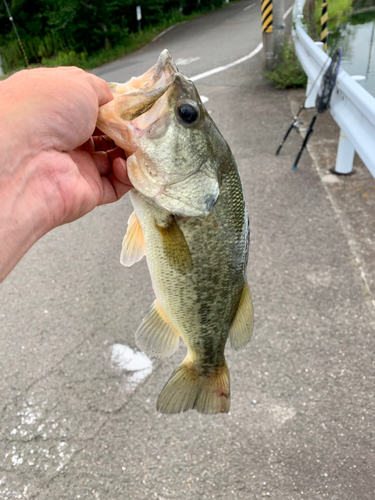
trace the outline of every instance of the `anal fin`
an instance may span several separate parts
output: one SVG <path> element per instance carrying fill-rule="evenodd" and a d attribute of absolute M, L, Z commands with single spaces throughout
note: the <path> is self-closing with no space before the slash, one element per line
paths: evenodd
<path fill-rule="evenodd" d="M 131 267 L 135 263 L 141 260 L 145 254 L 145 247 L 143 234 L 141 226 L 138 219 L 137 215 L 133 212 L 130 217 L 128 221 L 128 228 L 122 243 L 122 249 L 120 259 L 121 264 L 127 267 Z"/>
<path fill-rule="evenodd" d="M 179 342 L 179 334 L 171 324 L 159 304 L 157 300 L 155 300 L 148 315 L 144 319 L 141 324 L 136 333 L 136 342 L 138 347 L 147 354 L 157 357 L 171 356 L 177 349 Z"/>
<path fill-rule="evenodd" d="M 235 316 L 230 327 L 229 335 L 230 339 L 231 347 L 236 350 L 244 348 L 251 338 L 253 331 L 253 307 L 250 289 L 246 281 L 245 282 L 238 308 Z"/>

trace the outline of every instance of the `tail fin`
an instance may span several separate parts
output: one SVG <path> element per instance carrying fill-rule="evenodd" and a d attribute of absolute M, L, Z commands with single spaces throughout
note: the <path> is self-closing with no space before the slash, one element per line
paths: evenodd
<path fill-rule="evenodd" d="M 208 414 L 223 413 L 228 413 L 230 408 L 230 392 L 229 373 L 225 360 L 223 366 L 216 369 L 209 373 L 199 373 L 195 366 L 185 359 L 184 361 L 174 372 L 158 397 L 157 408 L 161 413 L 172 414 L 184 412 L 190 409 L 195 409 L 199 412 Z"/>

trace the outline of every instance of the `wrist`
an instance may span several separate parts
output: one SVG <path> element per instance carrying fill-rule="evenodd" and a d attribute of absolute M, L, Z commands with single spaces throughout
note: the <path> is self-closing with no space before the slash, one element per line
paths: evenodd
<path fill-rule="evenodd" d="M 40 191 L 37 183 L 38 175 L 32 159 L 21 153 L 18 163 L 9 157 L 0 149 L 0 164 L 4 165 L 3 160 L 8 167 L 0 173 L 0 282 L 4 279 L 32 245 L 52 228 L 52 222 L 40 195 Z M 25 148 L 20 147 L 23 152 Z"/>

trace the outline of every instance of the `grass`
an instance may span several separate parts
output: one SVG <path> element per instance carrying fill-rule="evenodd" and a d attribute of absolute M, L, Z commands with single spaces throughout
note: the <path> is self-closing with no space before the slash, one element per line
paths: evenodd
<path fill-rule="evenodd" d="M 307 82 L 307 77 L 302 68 L 295 53 L 293 45 L 288 43 L 285 43 L 283 51 L 280 55 L 280 64 L 272 71 L 265 71 L 265 78 L 273 84 L 276 89 L 296 88 L 301 87 L 305 87 Z"/>

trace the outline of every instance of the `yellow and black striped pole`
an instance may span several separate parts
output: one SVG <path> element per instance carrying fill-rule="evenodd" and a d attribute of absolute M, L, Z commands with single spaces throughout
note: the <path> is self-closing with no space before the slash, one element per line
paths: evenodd
<path fill-rule="evenodd" d="M 328 30 L 327 26 L 328 18 L 328 6 L 327 2 L 323 2 L 322 5 L 321 27 L 321 41 L 323 44 L 323 49 L 326 53 L 327 49 L 327 44 Z"/>
<path fill-rule="evenodd" d="M 272 0 L 262 0 L 261 4 L 262 24 L 262 32 L 265 33 L 271 33 L 273 29 L 273 7 Z"/>
<path fill-rule="evenodd" d="M 22 53 L 26 63 L 26 67 L 28 70 L 29 66 L 29 62 L 24 47 L 20 38 L 18 38 L 18 40 L 20 47 Z"/>

